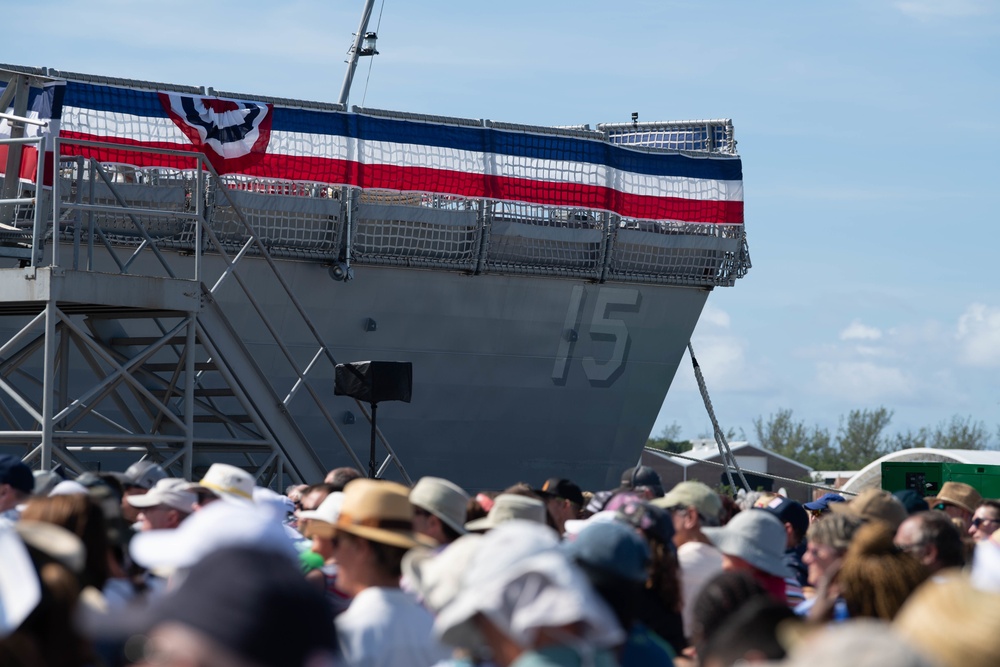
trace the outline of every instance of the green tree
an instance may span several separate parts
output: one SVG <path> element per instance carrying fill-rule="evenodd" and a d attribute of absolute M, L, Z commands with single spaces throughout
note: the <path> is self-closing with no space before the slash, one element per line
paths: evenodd
<path fill-rule="evenodd" d="M 664 427 L 658 436 L 647 438 L 646 448 L 648 447 L 672 453 L 682 453 L 689 450 L 693 447 L 692 443 L 688 440 L 681 440 L 681 426 L 675 422 Z"/>
<path fill-rule="evenodd" d="M 825 469 L 836 468 L 836 453 L 831 445 L 829 431 L 818 426 L 808 427 L 804 421 L 796 421 L 793 417 L 793 411 L 789 409 L 779 409 L 777 413 L 770 415 L 766 421 L 760 417 L 754 420 L 754 428 L 759 444 L 766 449 L 817 469 Z"/>
<path fill-rule="evenodd" d="M 991 435 L 983 422 L 974 421 L 971 416 L 963 418 L 954 414 L 950 420 L 943 421 L 932 428 L 924 427 L 915 432 L 911 431 L 897 434 L 893 441 L 896 449 L 920 448 L 925 447 L 944 449 L 969 449 L 978 450 L 991 448 Z"/>
<path fill-rule="evenodd" d="M 842 470 L 857 470 L 895 448 L 895 442 L 884 436 L 883 432 L 891 421 L 893 412 L 881 406 L 875 409 L 851 410 L 845 422 L 842 417 L 836 440 L 839 458 L 841 462 Z"/>

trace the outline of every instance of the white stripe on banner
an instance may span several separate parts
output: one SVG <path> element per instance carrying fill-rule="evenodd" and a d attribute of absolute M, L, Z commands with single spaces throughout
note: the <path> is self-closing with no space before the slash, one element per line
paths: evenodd
<path fill-rule="evenodd" d="M 491 155 L 480 152 L 418 144 L 407 144 L 349 138 L 342 136 L 272 130 L 268 153 L 296 157 L 357 161 L 364 164 L 445 170 L 463 173 L 486 174 L 541 182 L 568 183 L 599 187 L 610 187 L 626 194 L 655 197 L 673 197 L 711 201 L 743 201 L 743 181 L 649 175 L 612 169 L 607 166 L 584 162 L 530 158 L 501 154 Z M 170 118 L 139 116 L 125 113 L 101 112 L 79 107 L 64 107 L 62 125 L 63 130 L 99 136 L 122 137 L 141 142 L 171 143 L 186 147 L 192 144 Z"/>

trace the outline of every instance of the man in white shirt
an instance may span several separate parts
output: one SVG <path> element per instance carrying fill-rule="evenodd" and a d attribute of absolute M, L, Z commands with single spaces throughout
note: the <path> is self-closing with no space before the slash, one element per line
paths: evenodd
<path fill-rule="evenodd" d="M 683 599 L 682 615 L 685 633 L 689 638 L 692 630 L 694 601 L 704 585 L 714 576 L 722 571 L 722 554 L 702 532 L 702 526 L 719 526 L 722 503 L 718 494 L 705 484 L 695 481 L 687 481 L 679 484 L 663 497 L 652 501 L 654 505 L 667 509 L 671 512 L 675 532 L 674 538 L 680 570 L 679 574 Z"/>
<path fill-rule="evenodd" d="M 413 510 L 408 498 L 409 489 L 396 483 L 359 478 L 346 485 L 340 513 L 335 523 L 333 553 L 339 568 L 337 586 L 353 598 L 349 608 L 336 618 L 336 628 L 344 665 L 371 667 L 406 665 L 416 667 L 432 665 L 449 657 L 451 652 L 436 641 L 432 631 L 434 617 L 411 596 L 399 588 L 402 558 L 406 551 L 420 543 L 412 528 Z"/>

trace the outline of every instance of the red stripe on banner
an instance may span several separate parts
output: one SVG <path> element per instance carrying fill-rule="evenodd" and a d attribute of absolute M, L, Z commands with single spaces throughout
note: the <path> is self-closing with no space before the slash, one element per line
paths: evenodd
<path fill-rule="evenodd" d="M 23 145 L 19 175 L 20 179 L 34 182 L 37 175 L 37 166 L 38 152 L 37 148 L 31 145 Z M 6 168 L 9 145 L 0 145 L 0 175 L 4 174 Z"/>
<path fill-rule="evenodd" d="M 696 223 L 743 224 L 744 208 L 742 201 L 721 201 L 628 194 L 610 188 L 573 183 L 550 182 L 418 167 L 404 167 L 380 164 L 366 164 L 336 159 L 268 154 L 255 165 L 238 172 L 244 175 L 293 181 L 307 181 L 366 188 L 435 193 L 474 198 L 485 198 L 535 204 L 611 211 L 624 217 L 654 220 L 671 220 Z M 196 148 L 187 144 L 140 142 L 126 139 L 100 137 L 63 131 L 61 137 L 100 141 L 119 145 L 123 148 L 97 148 L 66 143 L 61 146 L 63 155 L 81 155 L 105 162 L 119 162 L 139 167 L 158 166 L 189 170 L 196 165 L 187 157 L 129 151 L 127 146 L 141 146 L 197 153 Z"/>

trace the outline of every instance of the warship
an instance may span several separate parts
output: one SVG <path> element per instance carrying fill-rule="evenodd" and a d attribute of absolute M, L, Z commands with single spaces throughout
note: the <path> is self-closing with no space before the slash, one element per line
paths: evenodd
<path fill-rule="evenodd" d="M 0 66 L 0 169 L 0 447 L 18 451 L 36 467 L 86 470 L 151 456 L 178 475 L 197 476 L 212 460 L 236 461 L 272 485 L 316 478 L 338 464 L 368 468 L 370 447 L 376 475 L 409 481 L 433 473 L 472 489 L 501 488 L 519 479 L 534 484 L 557 474 L 592 489 L 614 487 L 623 468 L 636 464 L 711 290 L 731 286 L 751 268 L 743 215 L 742 165 L 730 120 L 613 123 L 567 127 L 535 127 L 488 120 L 431 116 L 12 65 Z M 374 428 L 371 404 L 334 393 L 335 365 L 366 360 L 408 362 L 412 371 L 410 402 L 383 402 Z"/>

